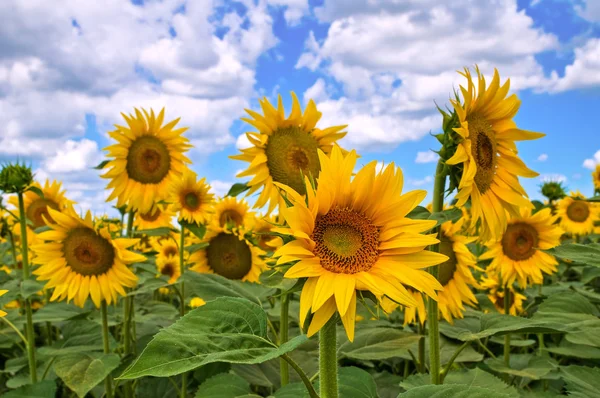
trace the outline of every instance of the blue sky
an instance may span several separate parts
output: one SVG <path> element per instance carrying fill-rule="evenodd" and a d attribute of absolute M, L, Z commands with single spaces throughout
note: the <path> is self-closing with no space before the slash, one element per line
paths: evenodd
<path fill-rule="evenodd" d="M 259 109 L 258 99 L 265 96 L 274 102 L 280 92 L 287 110 L 291 105 L 290 91 L 295 91 L 304 104 L 312 97 L 323 114 L 319 127 L 348 123 L 348 136 L 339 143 L 362 154 L 362 161 L 396 162 L 405 172 L 405 190 L 430 189 L 436 159 L 427 152 L 439 147 L 429 132 L 437 133 L 441 122 L 433 103 L 445 105 L 453 88 L 465 83 L 455 70 L 478 63 L 488 77 L 496 66 L 503 80 L 508 77 L 523 103 L 515 121 L 521 128 L 547 133 L 543 140 L 518 143 L 521 158 L 542 176 L 521 181 L 533 198 L 538 198 L 541 178 L 560 179 L 571 189 L 592 195 L 591 168 L 600 161 L 600 141 L 596 114 L 600 98 L 600 0 L 499 0 L 492 2 L 457 0 L 450 5 L 438 0 L 391 1 L 343 0 L 220 0 L 189 2 L 182 0 L 148 1 L 108 1 L 100 5 L 67 0 L 61 9 L 43 3 L 32 8 L 17 0 L 1 2 L 0 8 L 0 160 L 24 159 L 32 163 L 39 177 L 62 179 L 72 199 L 100 214 L 110 210 L 104 189 L 105 183 L 91 167 L 103 159 L 102 148 L 110 144 L 106 134 L 114 123 L 121 123 L 119 112 L 131 112 L 134 106 L 166 108 L 167 118 L 181 117 L 181 125 L 190 127 L 188 135 L 196 147 L 190 154 L 194 170 L 209 180 L 217 193 L 224 194 L 246 163 L 227 159 L 247 143 L 239 136 L 253 128 L 240 121 L 244 108 Z"/>

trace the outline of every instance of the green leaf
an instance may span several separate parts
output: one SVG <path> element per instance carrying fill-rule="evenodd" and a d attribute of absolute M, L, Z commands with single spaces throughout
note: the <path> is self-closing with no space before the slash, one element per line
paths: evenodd
<path fill-rule="evenodd" d="M 580 345 L 571 343 L 566 340 L 562 340 L 558 346 L 546 346 L 545 350 L 552 353 L 567 357 L 570 357 L 586 359 L 600 359 L 600 348 L 591 347 L 586 345 Z"/>
<path fill-rule="evenodd" d="M 244 299 L 236 298 L 219 298 L 191 311 L 171 326 L 160 331 L 148 345 L 137 359 L 119 378 L 124 379 L 132 379 L 144 376 L 154 376 L 165 377 L 183 373 L 213 362 L 222 362 L 251 364 L 260 363 L 280 356 L 296 348 L 308 339 L 305 335 L 298 336 L 278 347 L 267 339 L 267 315 L 260 306 Z"/>
<path fill-rule="evenodd" d="M 290 290 L 296 283 L 297 279 L 284 278 L 283 276 L 284 274 L 275 269 L 270 269 L 265 271 L 260 274 L 259 279 L 260 283 L 271 288 L 276 288 L 281 290 L 286 291 Z"/>
<path fill-rule="evenodd" d="M 345 342 L 339 348 L 339 353 L 349 358 L 364 360 L 380 360 L 399 356 L 402 354 L 406 355 L 408 349 L 412 348 L 412 346 L 420 340 L 421 336 L 396 329 L 388 328 L 370 328 L 366 329 L 357 329 L 356 332 L 354 342 Z"/>
<path fill-rule="evenodd" d="M 33 384 L 29 384 L 3 394 L 3 398 L 54 398 L 56 394 L 57 387 L 54 380 L 47 380 Z"/>
<path fill-rule="evenodd" d="M 600 202 L 600 196 L 596 196 L 592 197 L 585 199 L 590 202 Z"/>
<path fill-rule="evenodd" d="M 32 318 L 34 323 L 49 322 L 54 322 L 52 323 L 60 322 L 82 316 L 82 315 L 90 312 L 74 305 L 63 302 L 59 303 L 50 303 L 35 312 Z"/>
<path fill-rule="evenodd" d="M 159 228 L 141 230 L 134 231 L 136 236 L 140 235 L 155 236 L 169 236 L 173 229 L 168 227 L 161 227 Z"/>
<path fill-rule="evenodd" d="M 476 387 L 465 384 L 446 384 L 442 385 L 430 385 L 417 387 L 399 395 L 398 398 L 513 398 L 510 394 L 493 390 L 493 389 L 481 387 Z"/>
<path fill-rule="evenodd" d="M 99 170 L 100 170 L 104 168 L 110 161 L 111 160 L 105 160 L 103 161 L 93 168 Z"/>
<path fill-rule="evenodd" d="M 561 367 L 560 372 L 561 376 L 566 383 L 566 388 L 570 397 L 581 398 L 597 397 L 600 390 L 600 368 L 593 368 L 573 365 L 566 367 Z"/>
<path fill-rule="evenodd" d="M 195 396 L 197 398 L 247 398 L 254 397 L 259 398 L 259 396 L 252 393 L 250 386 L 247 381 L 237 375 L 224 373 L 215 376 L 202 383 L 198 389 Z"/>
<path fill-rule="evenodd" d="M 276 398 L 309 398 L 309 395 L 306 389 L 306 386 L 302 383 L 290 383 L 276 391 L 273 397 Z"/>
<path fill-rule="evenodd" d="M 186 229 L 193 233 L 198 239 L 202 240 L 204 237 L 206 230 L 206 226 L 203 224 L 189 223 L 184 221 L 180 221 L 180 224 Z"/>
<path fill-rule="evenodd" d="M 61 378 L 65 384 L 81 398 L 83 398 L 90 390 L 103 381 L 110 372 L 119 366 L 120 359 L 117 354 L 87 353 L 80 353 L 58 357 L 54 364 L 54 370 L 57 376 Z"/>
<path fill-rule="evenodd" d="M 250 189 L 250 186 L 247 185 L 247 183 L 235 183 L 230 189 L 226 195 L 227 196 L 232 196 L 234 197 Z"/>
<path fill-rule="evenodd" d="M 186 291 L 189 295 L 193 294 L 207 301 L 223 297 L 232 297 L 245 298 L 260 305 L 261 301 L 261 297 L 265 297 L 273 290 L 264 286 L 248 282 L 244 282 L 235 280 L 231 280 L 216 274 L 204 274 L 193 272 L 186 272 L 184 276 Z"/>
<path fill-rule="evenodd" d="M 433 213 L 429 216 L 429 220 L 438 220 L 438 226 L 448 221 L 452 221 L 453 222 L 457 220 L 462 217 L 462 211 L 457 208 L 453 208 Z"/>
<path fill-rule="evenodd" d="M 346 398 L 378 398 L 377 391 L 377 387 L 373 378 L 369 373 L 359 368 L 353 367 L 344 367 L 339 369 L 339 396 Z"/>
<path fill-rule="evenodd" d="M 426 208 L 421 206 L 416 206 L 411 212 L 407 214 L 406 218 L 426 220 L 430 218 L 431 214 Z"/>
<path fill-rule="evenodd" d="M 396 398 L 401 391 L 400 383 L 403 379 L 402 376 L 397 375 L 393 374 L 383 371 L 384 372 L 377 373 L 373 375 L 375 382 L 377 386 L 377 390 L 379 398 Z"/>
<path fill-rule="evenodd" d="M 530 354 L 511 354 L 510 359 L 510 367 L 506 367 L 503 358 L 488 358 L 485 362 L 491 369 L 497 372 L 510 375 L 529 378 L 535 380 L 539 380 L 543 378 L 558 367 L 555 361 L 545 355 L 545 357 L 533 356 Z"/>
<path fill-rule="evenodd" d="M 26 191 L 31 191 L 33 192 L 41 198 L 44 198 L 44 196 L 43 192 L 39 187 L 32 185 L 28 187 Z"/>
<path fill-rule="evenodd" d="M 25 299 L 31 297 L 31 296 L 36 294 L 41 291 L 45 285 L 45 283 L 39 282 L 35 280 L 29 279 L 25 280 L 21 283 L 21 296 Z"/>
<path fill-rule="evenodd" d="M 209 246 L 209 243 L 207 242 L 204 242 L 196 244 L 186 247 L 185 246 L 185 250 L 189 252 L 190 254 L 202 249 L 203 249 Z"/>
<path fill-rule="evenodd" d="M 553 255 L 564 260 L 565 259 L 571 260 L 571 261 L 592 266 L 600 267 L 600 244 L 596 243 L 589 244 L 567 243 L 544 251 L 549 254 Z"/>

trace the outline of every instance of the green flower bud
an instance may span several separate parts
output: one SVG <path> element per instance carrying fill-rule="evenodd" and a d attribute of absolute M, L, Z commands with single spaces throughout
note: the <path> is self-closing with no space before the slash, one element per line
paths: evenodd
<path fill-rule="evenodd" d="M 29 167 L 24 164 L 15 163 L 17 164 L 5 164 L 0 172 L 0 190 L 6 193 L 17 193 L 25 191 L 26 188 L 33 183 L 33 174 L 30 167 Z"/>
<path fill-rule="evenodd" d="M 562 199 L 566 196 L 566 187 L 562 186 L 561 182 L 552 181 L 548 181 L 543 183 L 541 187 L 541 193 L 551 202 Z"/>

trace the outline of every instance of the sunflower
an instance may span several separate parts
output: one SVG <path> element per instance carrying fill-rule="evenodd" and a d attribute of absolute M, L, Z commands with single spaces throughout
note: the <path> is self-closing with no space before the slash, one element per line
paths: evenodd
<path fill-rule="evenodd" d="M 156 237 L 150 238 L 150 243 L 153 249 L 158 253 L 157 258 L 161 257 L 166 258 L 173 256 L 178 257 L 179 255 L 179 250 L 178 241 L 180 234 L 177 234 L 177 237 L 174 239 L 168 238 Z"/>
<path fill-rule="evenodd" d="M 254 213 L 250 211 L 249 206 L 245 200 L 239 200 L 235 197 L 226 197 L 217 201 L 214 207 L 214 215 L 211 223 L 213 228 L 231 228 L 247 230 L 252 228 L 254 217 Z"/>
<path fill-rule="evenodd" d="M 153 249 L 152 241 L 152 237 L 149 236 L 145 234 L 142 234 L 137 236 L 137 242 L 133 247 L 134 250 L 143 253 L 147 253 L 152 251 Z"/>
<path fill-rule="evenodd" d="M 156 264 L 159 275 L 164 275 L 169 277 L 168 282 L 170 284 L 176 283 L 181 274 L 180 262 L 178 256 L 169 256 L 167 257 L 163 256 L 159 256 L 156 260 Z"/>
<path fill-rule="evenodd" d="M 483 289 L 489 290 L 487 297 L 498 311 L 503 314 L 505 313 L 504 306 L 504 297 L 505 291 L 500 289 L 500 282 L 498 274 L 491 269 L 482 279 L 480 284 Z M 510 285 L 509 288 L 510 294 L 509 301 L 510 299 L 509 314 L 515 316 L 523 312 L 523 303 L 527 297 L 519 293 Z"/>
<path fill-rule="evenodd" d="M 172 225 L 172 219 L 175 215 L 175 214 L 168 205 L 162 204 L 155 204 L 147 213 L 137 213 L 133 225 L 137 228 L 143 230 L 154 229 L 164 227 L 170 228 Z"/>
<path fill-rule="evenodd" d="M 554 257 L 542 251 L 555 247 L 560 244 L 560 238 L 563 233 L 562 229 L 555 223 L 557 216 L 552 216 L 550 207 L 543 209 L 532 215 L 530 208 L 522 208 L 519 217 L 510 217 L 505 231 L 500 238 L 487 244 L 489 250 L 479 257 L 482 261 L 493 259 L 488 268 L 498 271 L 503 284 L 511 286 L 516 280 L 521 288 L 525 288 L 528 284 L 543 284 L 543 273 L 550 274 L 557 271 L 556 267 L 558 263 Z"/>
<path fill-rule="evenodd" d="M 276 218 L 272 216 L 267 216 L 263 217 L 255 217 L 253 224 L 252 232 L 255 237 L 258 246 L 263 250 L 267 252 L 273 251 L 282 245 L 283 243 L 282 239 L 279 237 L 271 234 L 274 228 L 275 228 Z"/>
<path fill-rule="evenodd" d="M 592 173 L 592 175 L 594 186 L 596 192 L 600 192 L 600 164 L 597 164 L 595 169 Z"/>
<path fill-rule="evenodd" d="M 8 314 L 4 311 L 0 310 L 0 317 L 3 317 L 7 315 Z M 0 296 L 1 296 L 7 293 L 9 291 L 7 290 L 0 290 Z"/>
<path fill-rule="evenodd" d="M 180 177 L 190 160 L 182 154 L 192 147 L 186 138 L 181 135 L 187 128 L 174 129 L 179 119 L 174 120 L 163 126 L 164 114 L 164 108 L 156 118 L 153 109 L 149 114 L 142 108 L 143 114 L 135 108 L 135 116 L 122 114 L 127 123 L 128 127 L 114 125 L 117 129 L 108 134 L 119 142 L 104 149 L 109 152 L 108 156 L 112 158 L 104 167 L 111 169 L 101 177 L 111 179 L 106 187 L 113 190 L 107 201 L 117 198 L 117 207 L 121 207 L 127 204 L 131 209 L 147 214 L 152 208 L 154 203 L 163 199 L 174 180 Z"/>
<path fill-rule="evenodd" d="M 594 203 L 586 201 L 584 196 L 579 191 L 571 192 L 571 196 L 563 198 L 558 204 L 557 213 L 560 218 L 560 226 L 568 233 L 576 235 L 585 235 L 594 232 L 594 222 L 600 218 L 600 210 L 598 205 Z"/>
<path fill-rule="evenodd" d="M 439 246 L 440 253 L 447 256 L 448 260 L 440 265 L 438 280 L 444 288 L 438 294 L 438 306 L 440 314 L 447 322 L 452 323 L 454 319 L 463 318 L 464 307 L 463 303 L 472 306 L 476 305 L 477 301 L 470 287 L 480 287 L 472 274 L 471 268 L 478 269 L 476 257 L 472 254 L 466 245 L 477 240 L 477 237 L 467 237 L 460 234 L 465 220 L 460 218 L 455 224 L 450 221 L 441 224 L 441 240 Z M 418 304 L 416 308 L 405 308 L 405 324 L 413 323 L 418 315 L 419 322 L 423 324 L 428 316 L 422 294 L 413 291 L 414 297 Z"/>
<path fill-rule="evenodd" d="M 136 243 L 138 239 L 112 239 L 106 229 L 94 229 L 91 213 L 88 211 L 84 219 L 71 215 L 61 213 L 50 208 L 49 213 L 55 223 L 50 225 L 51 230 L 39 234 L 40 241 L 46 242 L 32 246 L 35 256 L 32 263 L 41 265 L 32 272 L 38 276 L 38 280 L 47 280 L 45 288 L 54 288 L 54 292 L 50 300 L 74 300 L 75 304 L 82 308 L 89 295 L 97 308 L 103 299 L 109 304 L 117 299 L 117 294 L 125 295 L 124 287 L 135 287 L 138 277 L 126 266 L 132 263 L 144 261 L 145 256 L 126 250 Z"/>
<path fill-rule="evenodd" d="M 480 236 L 484 241 L 501 236 L 507 221 L 505 210 L 518 217 L 520 207 L 534 208 L 520 183 L 517 176 L 534 177 L 539 174 L 528 168 L 517 155 L 515 141 L 536 139 L 541 138 L 544 134 L 518 129 L 513 119 L 520 106 L 520 101 L 515 94 L 505 98 L 509 90 L 510 80 L 500 87 L 499 73 L 496 69 L 490 86 L 486 88 L 486 81 L 477 68 L 478 89 L 475 88 L 470 71 L 466 68 L 463 74 L 468 80 L 468 88 L 460 87 L 463 96 L 464 104 L 455 100 L 451 101 L 460 122 L 460 127 L 454 129 L 460 141 L 455 154 L 445 162 L 449 165 L 461 164 L 463 168 L 457 196 L 457 207 L 462 207 L 470 198 L 471 204 L 472 226 L 481 220 Z"/>
<path fill-rule="evenodd" d="M 189 304 L 191 308 L 196 308 L 205 305 L 206 303 L 203 299 L 198 297 L 195 297 L 191 299 Z"/>
<path fill-rule="evenodd" d="M 172 210 L 179 213 L 179 219 L 192 223 L 196 223 L 200 224 L 206 222 L 213 210 L 214 200 L 214 194 L 209 193 L 210 187 L 206 182 L 205 177 L 198 181 L 195 173 L 186 168 L 182 177 L 176 180 L 170 189 L 170 200 L 172 203 Z"/>
<path fill-rule="evenodd" d="M 319 150 L 320 173 L 316 190 L 306 178 L 307 196 L 306 200 L 289 187 L 281 186 L 288 194 L 294 206 L 279 210 L 289 227 L 274 229 L 279 233 L 293 235 L 296 239 L 279 248 L 274 254 L 279 264 L 297 261 L 284 275 L 288 278 L 307 278 L 302 290 L 300 304 L 300 322 L 303 326 L 309 312 L 314 314 L 307 334 L 312 337 L 338 310 L 349 339 L 353 341 L 356 309 L 356 290 L 368 290 L 380 299 L 384 295 L 405 306 L 417 306 L 416 302 L 405 287 L 410 286 L 437 300 L 436 290 L 443 289 L 438 281 L 423 269 L 441 263 L 449 259 L 445 255 L 424 250 L 427 246 L 438 242 L 434 235 L 422 235 L 437 223 L 433 220 L 414 220 L 405 217 L 426 195 L 426 191 L 414 191 L 401 195 L 403 180 L 402 171 L 392 163 L 382 172 L 376 172 L 377 161 L 370 162 L 352 177 L 357 158 L 355 150 L 344 156 L 340 148 L 334 147 L 330 157 Z"/>
<path fill-rule="evenodd" d="M 33 224 L 34 228 L 44 227 L 47 219 L 51 224 L 53 221 L 48 211 L 49 208 L 62 212 L 68 209 L 75 203 L 65 197 L 65 191 L 61 189 L 62 187 L 60 182 L 54 181 L 51 183 L 47 179 L 43 188 L 38 182 L 34 182 L 32 186 L 37 188 L 42 191 L 43 197 L 39 196 L 35 191 L 31 190 L 26 191 L 23 197 L 25 212 L 27 217 Z M 8 202 L 18 209 L 19 205 L 17 196 L 11 196 Z"/>
<path fill-rule="evenodd" d="M 266 264 L 262 258 L 266 253 L 246 240 L 240 231 L 221 229 L 208 229 L 204 238 L 203 242 L 208 243 L 206 247 L 192 253 L 189 259 L 189 263 L 194 265 L 190 266 L 190 270 L 201 273 L 214 273 L 230 279 L 252 282 L 258 282 L 260 274 L 266 269 Z"/>
<path fill-rule="evenodd" d="M 263 188 L 253 208 L 260 208 L 268 204 L 267 214 L 271 213 L 277 205 L 284 203 L 274 183 L 279 183 L 289 186 L 301 195 L 305 194 L 304 182 L 301 175 L 311 175 L 315 178 L 319 175 L 320 167 L 318 155 L 319 149 L 329 154 L 334 143 L 347 134 L 342 131 L 347 125 L 330 127 L 323 130 L 315 127 L 321 116 L 313 100 L 310 100 L 303 114 L 298 99 L 292 91 L 292 112 L 286 119 L 281 96 L 278 96 L 278 106 L 276 110 L 265 97 L 260 103 L 264 116 L 251 110 L 245 110 L 253 119 L 241 118 L 259 131 L 245 133 L 248 139 L 253 146 L 247 149 L 242 149 L 241 154 L 229 157 L 233 159 L 245 161 L 250 163 L 248 169 L 238 174 L 237 177 L 255 176 L 248 184 L 250 187 L 247 196 Z"/>

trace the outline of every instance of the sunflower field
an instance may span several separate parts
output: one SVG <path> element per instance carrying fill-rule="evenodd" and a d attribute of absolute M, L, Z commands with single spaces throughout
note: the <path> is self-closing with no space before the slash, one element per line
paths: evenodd
<path fill-rule="evenodd" d="M 252 146 L 231 157 L 247 166 L 225 197 L 217 197 L 205 179 L 191 171 L 187 151 L 193 148 L 179 119 L 165 119 L 165 110 L 136 109 L 111 131 L 105 159 L 99 166 L 119 218 L 78 213 L 60 181 L 37 181 L 29 166 L 18 161 L 1 166 L 0 189 L 7 199 L 0 207 L 0 395 L 7 398 L 95 397 L 196 398 L 272 397 L 276 398 L 517 397 L 599 397 L 600 389 L 600 164 L 592 176 L 596 197 L 585 197 L 554 181 L 540 186 L 545 202 L 531 200 L 518 179 L 538 176 L 518 156 L 518 141 L 543 139 L 544 134 L 523 129 L 513 121 L 522 103 L 515 94 L 509 95 L 510 83 L 496 72 L 487 82 L 477 67 L 460 71 L 464 82 L 440 111 L 439 156 L 431 204 L 423 203 L 427 191 L 403 189 L 403 172 L 394 164 L 362 163 L 356 150 L 344 147 L 345 126 L 321 126 L 321 113 L 311 99 L 304 110 L 293 92 L 291 110 L 263 99 L 243 120 L 249 125 L 248 139 Z"/>

